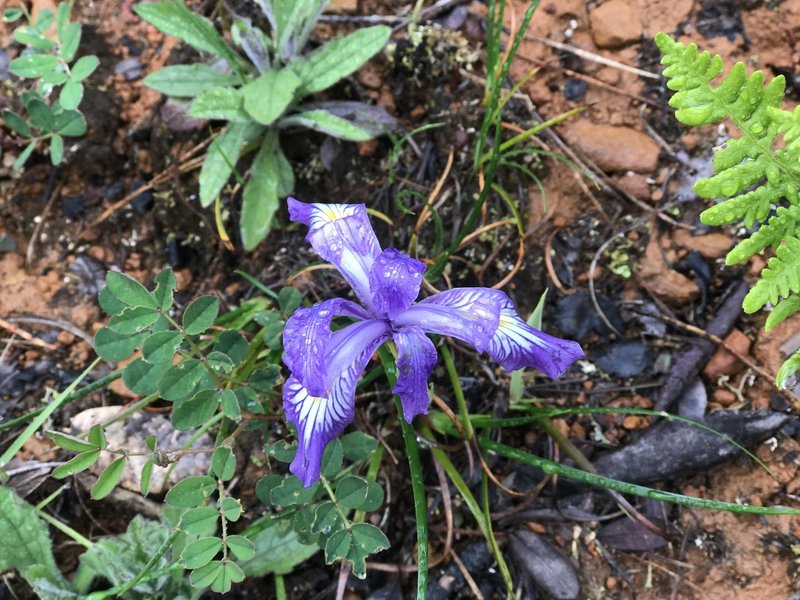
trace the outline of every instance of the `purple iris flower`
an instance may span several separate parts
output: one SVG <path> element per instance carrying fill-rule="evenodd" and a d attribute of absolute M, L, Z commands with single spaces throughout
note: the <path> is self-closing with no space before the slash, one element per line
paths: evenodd
<path fill-rule="evenodd" d="M 473 346 L 479 352 L 486 352 L 507 371 L 533 366 L 551 377 L 560 377 L 574 361 L 585 356 L 578 343 L 550 336 L 529 326 L 517 313 L 505 292 L 488 288 L 454 288 L 416 302 L 426 266 L 393 248 L 381 249 L 363 204 L 309 204 L 288 198 L 290 219 L 308 226 L 307 240 L 321 257 L 336 266 L 362 304 L 340 298 L 326 300 L 311 307 L 299 307 L 287 321 L 284 333 L 284 362 L 291 372 L 283 388 L 283 404 L 287 419 L 296 426 L 299 436 L 297 453 L 289 468 L 308 487 L 319 479 L 322 454 L 328 443 L 340 434 L 353 418 L 356 383 L 376 349 L 391 339 L 397 347 L 398 379 L 393 391 L 402 401 L 404 417 L 410 423 L 416 415 L 428 413 L 429 400 L 427 380 L 437 360 L 437 351 L 427 334 L 447 335 Z M 334 317 L 348 317 L 356 321 L 334 332 L 330 327 Z"/>

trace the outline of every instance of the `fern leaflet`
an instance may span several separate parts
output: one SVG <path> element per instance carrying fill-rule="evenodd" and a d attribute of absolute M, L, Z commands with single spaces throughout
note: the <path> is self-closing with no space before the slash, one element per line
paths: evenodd
<path fill-rule="evenodd" d="M 679 121 L 689 125 L 707 125 L 730 119 L 742 135 L 715 149 L 713 161 L 714 175 L 696 182 L 694 189 L 698 197 L 721 200 L 700 215 L 704 224 L 715 225 L 742 222 L 749 228 L 760 225 L 750 237 L 740 242 L 727 256 L 726 264 L 741 263 L 756 254 L 769 249 L 776 251 L 743 302 L 743 309 L 750 314 L 770 303 L 774 306 L 765 326 L 770 329 L 800 310 L 800 145 L 800 107 L 791 112 L 779 108 L 784 97 L 785 79 L 779 75 L 765 85 L 763 72 L 757 70 L 748 76 L 744 63 L 739 62 L 723 77 L 724 65 L 720 56 L 698 51 L 695 43 L 685 46 L 661 32 L 654 38 L 661 51 L 668 88 L 675 92 L 670 100 Z M 784 363 L 778 378 L 780 385 L 800 369 L 800 351 Z M 780 132 L 786 143 L 785 148 L 775 148 L 775 141 Z"/>

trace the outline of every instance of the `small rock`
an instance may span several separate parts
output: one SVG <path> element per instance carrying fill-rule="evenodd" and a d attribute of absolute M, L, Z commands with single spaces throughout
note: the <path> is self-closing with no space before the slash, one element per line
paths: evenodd
<path fill-rule="evenodd" d="M 104 195 L 105 199 L 111 201 L 117 200 L 121 197 L 124 190 L 124 183 L 122 179 L 116 179 L 105 188 Z"/>
<path fill-rule="evenodd" d="M 644 372 L 652 363 L 653 357 L 649 346 L 639 340 L 621 340 L 611 344 L 606 348 L 592 352 L 592 361 L 604 371 L 612 376 L 625 378 L 637 376 Z"/>
<path fill-rule="evenodd" d="M 650 199 L 650 186 L 646 176 L 637 173 L 629 172 L 616 180 L 617 185 L 624 191 L 634 197 L 640 200 L 646 200 Z"/>
<path fill-rule="evenodd" d="M 640 41 L 643 34 L 642 14 L 638 4 L 629 0 L 609 0 L 588 14 L 593 43 L 599 48 L 617 48 Z"/>
<path fill-rule="evenodd" d="M 123 75 L 127 81 L 131 81 L 140 77 L 143 71 L 143 64 L 137 57 L 132 57 L 123 60 L 116 64 L 114 68 L 114 75 Z"/>
<path fill-rule="evenodd" d="M 65 216 L 69 218 L 77 218 L 84 212 L 86 203 L 82 196 L 69 196 L 62 198 L 61 205 L 62 211 Z"/>
<path fill-rule="evenodd" d="M 716 381 L 721 375 L 733 375 L 740 371 L 744 365 L 736 356 L 724 348 L 720 348 L 715 351 L 712 357 L 703 370 L 704 375 L 712 382 Z M 733 329 L 729 335 L 724 339 L 726 345 L 735 350 L 740 354 L 747 356 L 753 341 L 738 329 Z"/>
<path fill-rule="evenodd" d="M 567 138 L 603 170 L 609 172 L 633 171 L 640 173 L 651 173 L 658 165 L 659 145 L 648 136 L 631 128 L 601 124 L 595 124 L 586 119 L 575 120 L 567 132 Z"/>
<path fill-rule="evenodd" d="M 704 258 L 715 259 L 724 256 L 731 248 L 733 244 L 732 240 L 728 235 L 717 232 L 693 237 L 689 231 L 682 229 L 678 229 L 673 236 L 673 240 L 678 244 L 688 249 L 698 251 Z"/>
<path fill-rule="evenodd" d="M 560 330 L 570 338 L 582 339 L 593 332 L 606 338 L 611 332 L 605 323 L 598 314 L 592 302 L 590 294 L 585 291 L 580 291 L 564 297 L 558 301 L 554 319 L 555 323 Z M 599 305 L 612 325 L 620 332 L 625 332 L 625 325 L 620 314 L 618 306 L 612 299 L 602 294 L 597 294 L 596 298 Z"/>
<path fill-rule="evenodd" d="M 325 12 L 331 13 L 354 12 L 358 10 L 358 0 L 332 0 L 325 9 Z"/>
<path fill-rule="evenodd" d="M 577 599 L 580 595 L 580 584 L 572 564 L 553 547 L 548 541 L 532 532 L 524 529 L 520 529 L 514 532 L 508 537 L 509 545 L 512 555 L 520 569 L 549 597 L 561 600 L 570 600 Z"/>
<path fill-rule="evenodd" d="M 736 402 L 737 398 L 735 394 L 731 391 L 727 389 L 723 388 L 716 388 L 712 394 L 712 401 L 722 407 L 728 407 L 732 405 Z"/>
<path fill-rule="evenodd" d="M 129 456 L 127 467 L 124 471 L 120 483 L 122 487 L 136 492 L 140 490 L 140 475 L 147 459 L 145 441 L 147 435 L 155 435 L 158 448 L 170 449 L 179 448 L 191 437 L 191 432 L 178 432 L 163 415 L 141 411 L 132 415 L 125 420 L 114 423 L 105 428 L 105 433 L 109 446 L 113 448 L 122 448 L 138 454 Z M 124 406 L 108 406 L 88 409 L 74 416 L 70 422 L 71 433 L 87 432 L 93 425 L 109 420 L 121 412 Z M 169 481 L 173 484 L 186 477 L 203 475 L 207 473 L 210 461 L 210 455 L 203 453 L 185 455 L 176 464 Z M 151 493 L 160 493 L 167 469 L 157 466 L 153 470 L 149 489 Z M 103 453 L 98 461 L 89 469 L 97 475 L 110 464 L 115 455 Z M 203 434 L 191 447 L 198 448 L 213 446 L 213 442 L 208 434 Z"/>
<path fill-rule="evenodd" d="M 583 80 L 571 78 L 567 78 L 564 83 L 564 95 L 569 101 L 579 102 L 584 96 L 588 88 L 588 84 Z"/>
<path fill-rule="evenodd" d="M 639 266 L 639 274 L 649 290 L 661 299 L 676 304 L 685 304 L 698 297 L 700 292 L 698 285 L 692 280 L 678 272 L 668 267 L 662 253 L 657 236 L 651 236 L 645 255 Z"/>

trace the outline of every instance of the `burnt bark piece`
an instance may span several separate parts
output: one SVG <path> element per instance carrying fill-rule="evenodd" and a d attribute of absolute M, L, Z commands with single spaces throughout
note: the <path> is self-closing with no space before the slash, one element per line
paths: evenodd
<path fill-rule="evenodd" d="M 706 339 L 699 339 L 678 357 L 665 382 L 655 405 L 655 410 L 667 410 L 684 389 L 697 376 L 708 361 L 716 348 L 714 343 Z M 741 304 L 749 288 L 745 282 L 741 282 L 722 305 L 717 313 L 706 328 L 707 333 L 718 337 L 723 338 L 729 333 L 741 314 Z"/>
<path fill-rule="evenodd" d="M 662 421 L 649 429 L 637 440 L 625 447 L 594 459 L 593 463 L 599 474 L 631 483 L 644 484 L 692 475 L 728 460 L 742 451 L 720 436 L 684 422 L 672 421 Z M 768 438 L 788 421 L 789 416 L 781 413 L 756 411 L 726 412 L 714 412 L 703 421 L 705 425 L 745 447 L 750 448 Z"/>
<path fill-rule="evenodd" d="M 536 587 L 546 592 L 547 596 L 559 600 L 574 600 L 578 598 L 580 593 L 580 584 L 574 569 L 570 562 L 563 556 L 548 542 L 534 533 L 526 529 L 520 529 L 510 534 L 508 540 L 509 546 L 512 556 L 520 570 L 534 583 Z"/>

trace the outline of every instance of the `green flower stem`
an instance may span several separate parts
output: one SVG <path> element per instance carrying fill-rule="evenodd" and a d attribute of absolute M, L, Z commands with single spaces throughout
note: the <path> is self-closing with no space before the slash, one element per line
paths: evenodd
<path fill-rule="evenodd" d="M 456 401 L 458 406 L 463 429 L 467 440 L 472 440 L 474 437 L 474 432 L 468 408 L 465 399 L 463 391 L 453 359 L 451 349 L 446 344 L 441 347 L 441 352 L 451 383 Z"/>
<path fill-rule="evenodd" d="M 112 424 L 123 420 L 154 402 L 160 398 L 159 394 L 156 392 L 145 397 L 133 404 L 129 406 L 116 415 L 105 421 L 100 423 L 101 427 L 105 428 Z"/>
<path fill-rule="evenodd" d="M 399 396 L 394 396 L 409 464 L 414 502 L 417 533 L 417 546 L 418 550 L 417 563 L 418 567 L 417 582 L 417 600 L 423 600 L 427 599 L 428 581 L 428 536 L 427 505 L 423 477 L 423 472 L 415 433 L 411 425 L 407 423 L 403 415 L 403 408 Z M 385 346 L 379 349 L 379 355 L 384 367 L 390 386 L 394 387 L 397 380 L 397 371 L 395 362 L 389 349 Z"/>

